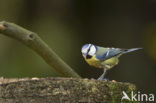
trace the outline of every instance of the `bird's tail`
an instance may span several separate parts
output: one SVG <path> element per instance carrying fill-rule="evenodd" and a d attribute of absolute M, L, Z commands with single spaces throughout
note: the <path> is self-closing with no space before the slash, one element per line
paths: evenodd
<path fill-rule="evenodd" d="M 133 48 L 131 49 L 127 49 L 122 52 L 122 54 L 124 54 L 135 51 L 143 48 Z"/>

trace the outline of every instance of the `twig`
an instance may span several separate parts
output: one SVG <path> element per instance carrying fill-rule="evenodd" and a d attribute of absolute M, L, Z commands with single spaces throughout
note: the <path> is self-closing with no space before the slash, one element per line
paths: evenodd
<path fill-rule="evenodd" d="M 15 39 L 21 42 L 27 46 L 32 49 L 42 57 L 47 63 L 59 73 L 63 76 L 72 77 L 80 78 L 80 77 L 77 73 L 73 71 L 71 67 L 66 64 L 50 47 L 35 33 L 25 29 L 15 24 L 4 21 L 3 21 L 1 22 L 0 23 L 0 33 L 1 33 L 7 36 Z"/>

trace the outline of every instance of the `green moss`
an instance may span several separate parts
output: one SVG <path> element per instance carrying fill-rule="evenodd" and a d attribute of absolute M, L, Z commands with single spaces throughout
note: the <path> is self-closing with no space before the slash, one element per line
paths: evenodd
<path fill-rule="evenodd" d="M 123 89 L 126 93 L 130 94 L 132 89 L 134 92 L 136 88 L 133 84 L 116 82 L 108 82 L 93 80 L 84 79 L 60 78 L 45 78 L 41 79 L 41 78 L 37 80 L 30 80 L 30 79 L 23 81 L 19 81 L 0 85 L 0 102 L 4 103 L 6 103 L 1 101 L 4 100 L 17 100 L 24 101 L 25 99 L 28 101 L 33 98 L 33 101 L 38 102 L 42 101 L 47 103 L 51 103 L 52 101 L 56 103 L 62 102 L 63 103 L 65 102 L 76 103 L 121 103 L 121 99 L 123 95 L 122 93 Z M 124 103 L 135 103 L 137 102 L 124 101 Z M 33 97 L 32 98 L 28 98 L 31 97 Z"/>
<path fill-rule="evenodd" d="M 122 91 L 125 91 L 129 96 L 131 92 L 132 91 L 136 91 L 136 87 L 132 84 L 126 83 L 123 85 L 123 83 L 122 83 L 111 82 L 107 84 L 110 90 L 109 89 L 110 96 L 111 94 L 112 103 L 116 103 L 116 101 L 121 101 L 122 95 L 123 97 Z M 124 101 L 124 103 L 135 103 L 137 102 L 128 101 Z"/>

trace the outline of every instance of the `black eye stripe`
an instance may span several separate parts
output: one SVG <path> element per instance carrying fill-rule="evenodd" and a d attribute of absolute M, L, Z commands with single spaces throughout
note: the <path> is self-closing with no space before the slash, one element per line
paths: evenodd
<path fill-rule="evenodd" d="M 92 43 L 87 51 L 87 56 L 89 52 L 91 47 L 92 47 Z"/>

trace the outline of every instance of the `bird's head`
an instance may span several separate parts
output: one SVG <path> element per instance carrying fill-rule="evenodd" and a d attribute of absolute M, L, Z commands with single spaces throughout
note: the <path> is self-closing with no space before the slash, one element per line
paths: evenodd
<path fill-rule="evenodd" d="M 91 44 L 85 44 L 84 46 L 83 44 L 81 51 L 84 58 L 88 59 L 92 58 L 92 57 L 97 51 L 97 47 L 95 45 Z"/>

